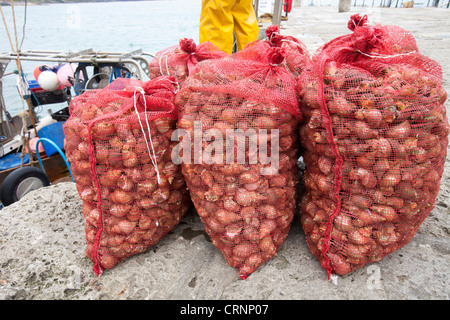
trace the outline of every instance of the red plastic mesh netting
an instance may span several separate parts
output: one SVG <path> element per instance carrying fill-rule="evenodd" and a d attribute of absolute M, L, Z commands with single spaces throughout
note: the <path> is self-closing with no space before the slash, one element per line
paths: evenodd
<path fill-rule="evenodd" d="M 400 248 L 412 239 L 418 228 L 433 208 L 439 191 L 448 145 L 448 124 L 444 102 L 448 96 L 442 86 L 442 72 L 438 63 L 420 54 L 413 37 L 409 32 L 394 26 L 367 25 L 367 17 L 353 15 L 348 25 L 353 33 L 337 38 L 324 45 L 313 57 L 314 64 L 310 72 L 303 74 L 299 79 L 302 100 L 301 109 L 305 118 L 300 130 L 300 140 L 304 149 L 305 170 L 303 175 L 305 190 L 300 207 L 302 224 L 310 251 L 318 258 L 330 277 L 331 273 L 344 275 L 369 263 L 377 261 Z"/>
<path fill-rule="evenodd" d="M 176 128 L 177 113 L 174 103 L 174 78 L 161 77 L 147 82 L 118 78 L 105 89 L 85 92 L 71 101 L 71 115 L 64 125 L 66 157 L 70 163 L 77 190 L 83 202 L 83 214 L 86 220 L 85 227 L 87 244 L 86 255 L 94 264 L 93 270 L 97 275 L 131 256 L 145 251 L 156 243 L 178 224 L 187 211 L 190 203 L 189 197 L 181 171 L 181 167 L 171 162 L 171 151 L 175 143 L 171 141 L 171 136 Z"/>
<path fill-rule="evenodd" d="M 187 141 L 185 149 L 179 150 L 183 172 L 194 205 L 212 242 L 222 253 L 229 265 L 238 269 L 239 276 L 244 279 L 266 261 L 275 256 L 278 249 L 287 236 L 297 205 L 297 185 L 299 180 L 297 167 L 298 151 L 298 125 L 302 118 L 297 99 L 295 79 L 282 65 L 284 49 L 261 45 L 259 55 L 266 59 L 249 59 L 245 49 L 226 58 L 200 62 L 184 83 L 182 90 L 177 95 L 177 104 L 180 113 L 178 122 L 180 145 Z"/>
<path fill-rule="evenodd" d="M 281 35 L 278 25 L 271 25 L 266 30 L 266 39 L 262 40 L 257 40 L 247 44 L 243 51 L 239 53 L 241 58 L 247 58 L 266 62 L 269 57 L 266 53 L 269 47 L 278 47 L 283 49 L 284 60 L 281 64 L 295 77 L 299 77 L 309 65 L 311 61 L 309 53 L 305 45 L 296 38 L 291 36 Z M 261 48 L 266 47 L 268 48 L 261 49 Z"/>
<path fill-rule="evenodd" d="M 189 74 L 189 71 L 193 68 L 200 62 L 205 60 L 222 58 L 228 55 L 219 49 L 213 44 L 209 42 L 205 42 L 201 44 L 196 45 L 193 39 L 181 38 L 178 45 L 172 46 L 158 52 L 149 64 L 149 71 L 150 79 L 161 76 L 174 76 L 180 86 Z"/>

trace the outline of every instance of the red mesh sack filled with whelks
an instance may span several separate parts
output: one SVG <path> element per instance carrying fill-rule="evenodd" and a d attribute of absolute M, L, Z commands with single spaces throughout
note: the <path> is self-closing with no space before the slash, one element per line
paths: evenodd
<path fill-rule="evenodd" d="M 190 203 L 189 197 L 181 171 L 181 167 L 171 162 L 171 150 L 175 144 L 171 140 L 171 136 L 176 127 L 177 111 L 174 105 L 174 78 L 161 77 L 147 82 L 119 78 L 104 89 L 84 93 L 70 102 L 73 106 L 71 115 L 64 125 L 65 141 L 65 148 L 77 190 L 83 202 L 83 214 L 86 220 L 85 227 L 87 244 L 86 255 L 94 264 L 93 269 L 97 275 L 132 256 L 145 251 L 156 243 L 178 224 L 187 211 Z"/>
<path fill-rule="evenodd" d="M 149 71 L 150 79 L 161 76 L 171 76 L 175 77 L 180 87 L 182 83 L 189 74 L 189 70 L 195 67 L 199 62 L 210 59 L 216 59 L 226 57 L 227 53 L 223 52 L 210 42 L 205 42 L 197 46 L 193 40 L 194 39 L 182 38 L 177 45 L 172 46 L 158 52 L 149 64 Z"/>
<path fill-rule="evenodd" d="M 302 74 L 305 69 L 310 65 L 310 55 L 305 45 L 301 41 L 296 38 L 291 36 L 281 35 L 278 25 L 271 25 L 266 30 L 266 39 L 254 41 L 246 45 L 244 52 L 241 52 L 241 58 L 245 57 L 256 60 L 256 59 L 267 60 L 269 55 L 265 54 L 267 49 L 261 50 L 262 46 L 283 48 L 284 52 L 284 58 L 283 65 L 295 78 Z"/>
<path fill-rule="evenodd" d="M 242 58 L 240 54 L 245 54 L 244 50 L 225 58 L 201 62 L 185 81 L 182 90 L 177 94 L 176 103 L 179 108 L 178 133 L 181 147 L 178 151 L 183 173 L 194 205 L 212 242 L 221 252 L 230 266 L 237 268 L 240 278 L 245 279 L 262 264 L 275 256 L 279 247 L 287 237 L 291 222 L 296 211 L 298 175 L 296 163 L 298 158 L 298 125 L 302 118 L 298 105 L 295 80 L 285 68 L 279 66 L 283 60 L 283 49 L 264 47 L 268 56 L 265 61 Z"/>
<path fill-rule="evenodd" d="M 303 75 L 298 84 L 301 88 L 302 110 L 305 119 L 300 129 L 300 137 L 304 152 L 305 170 L 303 174 L 305 190 L 300 207 L 302 224 L 310 251 L 318 258 L 330 278 L 332 273 L 344 275 L 369 263 L 376 262 L 410 242 L 419 227 L 433 208 L 438 194 L 447 151 L 449 129 L 444 102 L 448 96 L 442 86 L 442 71 L 438 63 L 420 54 L 413 37 L 409 32 L 394 26 L 368 25 L 366 16 L 353 15 L 348 26 L 354 32 L 331 41 L 320 48 L 313 58 L 315 69 Z"/>

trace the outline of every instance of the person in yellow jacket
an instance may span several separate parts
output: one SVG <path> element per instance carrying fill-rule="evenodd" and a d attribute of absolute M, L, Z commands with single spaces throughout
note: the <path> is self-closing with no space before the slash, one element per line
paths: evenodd
<path fill-rule="evenodd" d="M 201 43 L 208 41 L 214 44 L 221 50 L 229 54 L 233 52 L 233 30 L 235 35 L 237 44 L 237 51 L 243 49 L 246 44 L 258 39 L 259 35 L 259 28 L 253 6 L 253 0 L 202 0 L 202 8 L 200 18 L 199 39 Z"/>

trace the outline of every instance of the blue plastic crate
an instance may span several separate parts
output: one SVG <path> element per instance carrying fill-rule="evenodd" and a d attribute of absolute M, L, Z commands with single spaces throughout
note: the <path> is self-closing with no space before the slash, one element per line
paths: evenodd
<path fill-rule="evenodd" d="M 39 89 L 43 90 L 42 89 L 38 83 L 38 81 L 34 80 L 27 80 L 29 88 L 30 88 L 30 90 L 35 89 Z"/>

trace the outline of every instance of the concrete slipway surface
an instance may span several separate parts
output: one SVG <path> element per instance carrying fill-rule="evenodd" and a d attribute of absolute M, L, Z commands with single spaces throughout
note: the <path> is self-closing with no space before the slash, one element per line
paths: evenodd
<path fill-rule="evenodd" d="M 244 300 L 358 300 L 448 300 L 450 296 L 449 272 L 450 268 L 450 226 L 449 222 L 450 164 L 447 160 L 440 191 L 435 208 L 421 226 L 411 242 L 382 260 L 330 281 L 317 260 L 308 250 L 298 216 L 294 219 L 289 236 L 280 248 L 276 257 L 265 263 L 245 280 L 239 279 L 236 268 L 231 268 L 203 231 L 203 226 L 195 212 L 188 214 L 177 227 L 157 244 L 146 252 L 130 258 L 97 277 L 92 270 L 92 264 L 85 256 L 85 235 L 81 201 L 72 182 L 64 182 L 31 192 L 19 201 L 0 211 L 0 300 L 123 300 L 127 299 L 144 300 Z M 450 93 L 450 9 L 428 8 L 373 8 L 352 7 L 351 12 L 339 13 L 337 7 L 302 7 L 296 6 L 282 24 L 282 34 L 297 36 L 311 51 L 335 37 L 350 32 L 346 27 L 350 15 L 357 12 L 368 15 L 370 21 L 397 25 L 412 32 L 422 53 L 438 61 L 443 67 L 446 91 Z"/>

